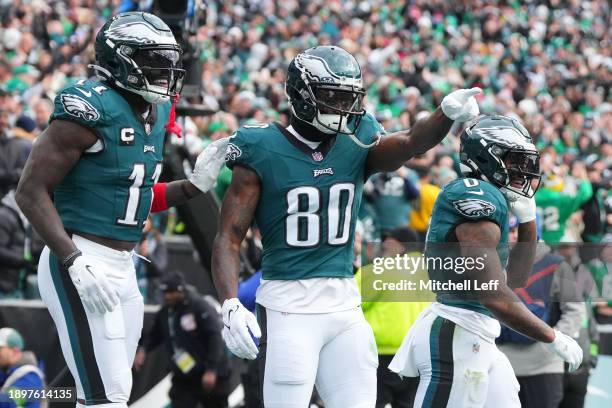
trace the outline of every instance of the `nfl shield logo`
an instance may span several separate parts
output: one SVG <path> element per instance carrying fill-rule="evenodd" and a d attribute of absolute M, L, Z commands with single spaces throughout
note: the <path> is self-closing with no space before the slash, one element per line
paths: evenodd
<path fill-rule="evenodd" d="M 147 122 L 146 124 L 145 122 L 145 132 L 148 134 L 152 133 L 151 132 L 151 124 Z"/>
<path fill-rule="evenodd" d="M 319 162 L 323 160 L 323 156 L 321 152 L 317 151 L 312 153 L 312 157 L 315 161 Z"/>

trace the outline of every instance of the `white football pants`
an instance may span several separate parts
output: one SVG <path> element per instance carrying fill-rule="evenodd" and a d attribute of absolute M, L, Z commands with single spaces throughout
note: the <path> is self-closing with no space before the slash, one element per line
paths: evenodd
<path fill-rule="evenodd" d="M 263 379 L 263 398 L 265 408 L 308 408 L 314 385 L 327 408 L 374 408 L 376 400 L 377 372 L 378 361 L 376 345 L 371 327 L 365 319 L 360 307 L 349 310 L 331 313 L 299 314 L 274 311 L 258 305 L 257 313 L 262 333 L 260 344 L 260 373 Z"/>
<path fill-rule="evenodd" d="M 389 366 L 389 370 L 411 376 L 421 376 L 415 400 L 414 407 L 427 408 L 520 408 L 520 402 L 518 397 L 519 385 L 509 360 L 497 347 L 493 338 L 486 340 L 482 337 L 436 314 L 430 309 L 426 309 L 421 314 L 406 336 L 394 359 Z"/>
<path fill-rule="evenodd" d="M 92 406 L 99 408 L 126 408 L 132 385 L 131 369 L 143 324 L 143 300 L 138 288 L 131 252 L 114 250 L 76 235 L 72 238 L 78 249 L 91 260 L 103 264 L 112 272 L 107 277 L 119 296 L 120 302 L 114 310 L 105 314 L 91 313 L 84 307 L 67 271 L 62 269 L 59 261 L 46 246 L 40 258 L 38 270 L 38 278 L 40 294 L 52 317 L 57 328 L 64 357 L 76 384 L 77 392 L 77 407 Z"/>

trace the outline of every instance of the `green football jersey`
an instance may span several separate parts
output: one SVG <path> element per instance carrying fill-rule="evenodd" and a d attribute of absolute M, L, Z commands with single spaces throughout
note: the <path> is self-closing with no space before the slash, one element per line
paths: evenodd
<path fill-rule="evenodd" d="M 444 187 L 438 196 L 434 206 L 427 236 L 427 257 L 442 258 L 444 263 L 428 260 L 429 279 L 444 282 L 463 282 L 468 278 L 463 270 L 458 269 L 459 264 L 454 260 L 460 257 L 460 249 L 455 234 L 455 227 L 463 223 L 484 220 L 489 220 L 498 225 L 501 231 L 500 240 L 497 250 L 502 266 L 506 267 L 508 256 L 508 208 L 505 198 L 498 188 L 485 181 L 471 178 L 461 178 L 451 182 Z M 437 301 L 441 303 L 464 308 L 490 315 L 489 311 L 474 298 L 474 293 L 447 291 L 436 291 Z M 478 267 L 478 261 L 473 260 L 474 269 Z M 452 263 L 445 263 L 449 258 L 453 259 Z"/>
<path fill-rule="evenodd" d="M 57 119 L 71 121 L 88 128 L 98 137 L 98 141 L 82 155 L 77 163 L 54 190 L 54 202 L 64 226 L 68 230 L 124 241 L 138 241 L 141 237 L 141 232 L 150 210 L 153 196 L 152 187 L 161 174 L 165 125 L 168 119 L 171 103 L 152 105 L 149 122 L 138 115 L 120 94 L 102 82 L 83 80 L 61 91 L 55 99 L 55 106 L 50 121 Z"/>
<path fill-rule="evenodd" d="M 408 226 L 411 207 L 410 201 L 406 198 L 405 189 L 405 182 L 404 178 L 392 172 L 387 173 L 380 173 L 375 175 L 370 179 L 374 186 L 374 198 L 372 204 L 378 216 L 378 220 L 381 231 L 387 231 L 400 226 Z"/>
<path fill-rule="evenodd" d="M 593 191 L 590 181 L 582 181 L 579 185 L 576 194 L 569 194 L 545 188 L 540 188 L 536 193 L 535 198 L 538 212 L 540 216 L 542 228 L 542 238 L 546 243 L 551 244 L 559 243 L 565 233 L 566 223 L 573 213 L 575 212 L 592 197 Z"/>
<path fill-rule="evenodd" d="M 340 135 L 331 138 L 312 150 L 277 123 L 242 127 L 232 137 L 228 148 L 227 165 L 231 168 L 238 165 L 247 167 L 256 172 L 261 182 L 261 192 L 255 215 L 256 222 L 261 231 L 263 248 L 262 270 L 264 279 L 293 280 L 320 277 L 352 277 L 354 229 L 361 201 L 365 174 L 365 164 L 368 150 L 357 146 L 348 136 Z M 366 114 L 363 118 L 356 134 L 360 141 L 368 144 L 385 131 L 372 115 Z"/>

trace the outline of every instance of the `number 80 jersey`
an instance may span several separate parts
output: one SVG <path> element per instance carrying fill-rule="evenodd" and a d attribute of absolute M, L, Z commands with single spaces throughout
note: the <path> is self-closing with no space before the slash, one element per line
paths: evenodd
<path fill-rule="evenodd" d="M 163 146 L 165 131 L 164 125 L 168 120 L 171 104 L 152 105 L 151 123 L 146 123 L 132 108 L 122 96 L 106 84 L 96 81 L 79 81 L 74 85 L 62 90 L 55 99 L 55 106 L 50 121 L 57 119 L 71 121 L 89 129 L 98 137 L 98 141 L 83 154 L 77 163 L 54 190 L 54 202 L 64 226 L 68 230 L 88 233 L 107 238 L 125 241 L 139 241 L 142 229 L 150 210 L 152 199 L 152 187 L 161 174 Z"/>
<path fill-rule="evenodd" d="M 321 277 L 352 277 L 354 230 L 362 195 L 365 172 L 365 161 L 369 150 L 358 147 L 348 136 L 340 135 L 332 137 L 313 150 L 294 137 L 288 130 L 277 124 L 244 126 L 231 137 L 227 155 L 227 165 L 231 168 L 238 165 L 247 167 L 257 173 L 261 183 L 261 192 L 254 218 L 262 234 L 263 252 L 262 268 L 264 280 L 294 280 Z M 384 130 L 371 115 L 365 114 L 356 136 L 364 143 L 370 143 Z"/>

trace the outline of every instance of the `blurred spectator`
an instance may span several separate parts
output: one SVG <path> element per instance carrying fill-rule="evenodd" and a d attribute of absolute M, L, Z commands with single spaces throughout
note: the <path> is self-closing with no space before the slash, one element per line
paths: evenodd
<path fill-rule="evenodd" d="M 8 112 L 0 108 L 0 197 L 5 195 L 8 191 L 16 187 L 27 158 L 31 149 L 31 142 L 20 138 L 14 137 L 9 129 L 9 125 L 8 121 L 9 117 Z"/>
<path fill-rule="evenodd" d="M 14 127 L 12 131 L 13 136 L 30 142 L 29 146 L 31 151 L 31 144 L 34 140 L 36 136 L 36 125 L 35 121 L 26 115 L 21 115 L 16 121 Z M 27 156 L 29 155 L 29 151 L 27 151 Z"/>
<path fill-rule="evenodd" d="M 376 408 L 383 408 L 389 404 L 394 408 L 403 407 L 412 407 L 420 379 L 408 377 L 402 378 L 389 370 L 388 366 L 402 342 L 406 334 L 421 312 L 428 306 L 429 302 L 418 302 L 406 298 L 406 302 L 362 301 L 362 309 L 366 319 L 372 327 L 377 345 L 379 362 L 377 374 L 377 397 Z M 397 255 L 406 254 L 420 256 L 418 252 L 409 253 L 408 251 L 415 249 L 415 243 L 420 241 L 417 232 L 407 227 L 399 227 L 388 231 L 384 236 L 382 244 L 383 248 L 382 256 L 392 258 Z M 361 289 L 361 270 L 356 273 L 356 279 Z"/>
<path fill-rule="evenodd" d="M 607 234 L 602 240 L 602 246 L 600 255 L 587 263 L 587 267 L 592 275 L 596 285 L 596 299 L 593 304 L 595 317 L 598 323 L 603 328 L 608 329 L 601 332 L 599 346 L 599 354 L 612 355 L 612 256 L 612 234 Z"/>
<path fill-rule="evenodd" d="M 36 127 L 39 132 L 43 130 L 47 127 L 49 119 L 53 111 L 53 103 L 50 99 L 46 98 L 42 98 L 34 105 L 34 109 L 35 117 Z"/>
<path fill-rule="evenodd" d="M 28 408 L 39 408 L 41 405 L 41 399 L 15 398 L 10 395 L 10 392 L 34 390 L 42 390 L 44 387 L 44 374 L 37 365 L 36 358 L 33 353 L 24 351 L 24 341 L 21 335 L 15 329 L 6 327 L 0 329 L 0 408 L 15 408 L 19 407 Z"/>
<path fill-rule="evenodd" d="M 550 247 L 543 243 L 539 243 L 536 250 L 535 261 L 526 286 L 515 291 L 518 296 L 534 314 L 556 329 L 576 339 L 586 317 L 585 306 L 577 290 L 574 270 L 561 256 L 552 253 Z M 557 408 L 564 396 L 564 362 L 543 343 L 537 342 L 518 333 L 503 325 L 500 337 L 496 340 L 501 351 L 506 354 L 513 368 L 520 385 L 519 397 L 523 408 Z M 517 241 L 510 241 L 518 237 L 516 230 L 509 233 L 510 246 Z M 509 227 L 518 230 L 518 222 Z"/>
<path fill-rule="evenodd" d="M 606 213 L 603 201 L 608 190 L 612 187 L 609 178 L 605 180 L 600 170 L 593 166 L 588 168 L 588 177 L 593 189 L 593 194 L 589 200 L 583 204 L 581 208 L 583 211 L 584 229 L 582 233 L 582 238 L 584 242 L 599 242 L 605 233 Z"/>
<path fill-rule="evenodd" d="M 577 180 L 577 191 L 572 191 L 573 184 L 568 183 L 559 175 L 552 173 L 547 176 L 543 181 L 543 185 L 536 193 L 535 197 L 538 210 L 542 218 L 542 239 L 549 244 L 554 244 L 560 242 L 562 237 L 566 234 L 566 224 L 569 218 L 585 203 L 593 196 L 593 190 L 584 165 L 581 165 L 574 174 Z M 572 241 L 576 241 L 575 237 Z"/>
<path fill-rule="evenodd" d="M 146 354 L 163 343 L 172 361 L 172 386 L 169 393 L 173 408 L 192 408 L 200 404 L 204 407 L 218 407 L 223 408 L 228 406 L 230 367 L 221 335 L 222 322 L 219 312 L 220 308 L 215 306 L 186 284 L 182 272 L 170 272 L 163 280 L 161 287 L 164 294 L 164 304 L 155 317 L 153 326 L 148 333 L 143 333 L 142 342 L 143 347 L 139 347 L 134 364 L 137 371 L 141 368 L 146 358 Z"/>
<path fill-rule="evenodd" d="M 431 183 L 430 169 L 427 167 L 420 167 L 414 168 L 419 177 L 419 181 L 418 188 L 420 193 L 418 198 L 414 201 L 410 216 L 410 227 L 419 233 L 420 240 L 424 241 L 435 202 L 441 188 Z"/>
<path fill-rule="evenodd" d="M 365 197 L 372 203 L 374 211 L 378 213 L 378 224 L 382 234 L 383 233 L 399 226 L 407 226 L 411 208 L 410 201 L 418 198 L 419 192 L 414 182 L 409 179 L 407 168 L 403 167 L 394 172 L 380 173 L 373 175 L 368 181 L 364 187 Z"/>
<path fill-rule="evenodd" d="M 150 216 L 146 221 L 141 240 L 136 249 L 136 256 L 134 259 L 136 274 L 140 290 L 147 303 L 157 304 L 161 303 L 161 294 L 158 293 L 159 282 L 168 264 L 168 249 L 160 231 L 153 224 L 152 218 Z"/>
<path fill-rule="evenodd" d="M 26 239 L 32 240 L 32 230 L 29 223 L 15 202 L 14 191 L 12 190 L 4 196 L 0 202 L 0 298 L 23 298 L 22 285 L 23 279 L 22 273 L 33 269 L 34 267 L 29 249 L 26 245 Z"/>
<path fill-rule="evenodd" d="M 570 243 L 557 246 L 557 251 L 573 269 L 575 277 L 576 286 L 581 299 L 585 301 L 584 306 L 586 311 L 586 315 L 584 320 L 580 327 L 579 335 L 577 340 L 583 351 L 583 360 L 581 366 L 575 371 L 571 373 L 565 371 L 564 382 L 564 389 L 563 398 L 559 405 L 560 408 L 580 408 L 584 406 L 588 382 L 591 370 L 595 368 L 597 364 L 597 351 L 599 343 L 599 334 L 597 331 L 597 323 L 594 317 L 592 307 L 592 298 L 597 296 L 594 281 L 590 272 L 582 262 L 578 252 L 578 244 Z"/>

